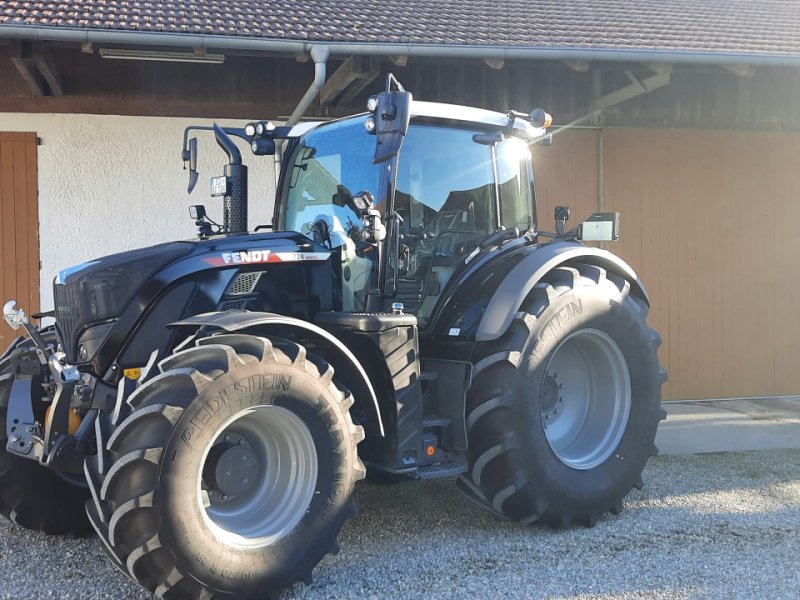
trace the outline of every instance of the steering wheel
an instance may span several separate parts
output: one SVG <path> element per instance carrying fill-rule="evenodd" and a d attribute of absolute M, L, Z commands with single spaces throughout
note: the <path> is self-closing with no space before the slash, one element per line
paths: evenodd
<path fill-rule="evenodd" d="M 452 229 L 447 229 L 439 232 L 434 239 L 434 245 L 432 255 L 434 259 L 439 256 L 456 257 L 463 255 L 466 251 L 466 243 L 475 239 L 480 232 L 474 230 Z M 462 240 L 456 236 L 463 236 Z"/>

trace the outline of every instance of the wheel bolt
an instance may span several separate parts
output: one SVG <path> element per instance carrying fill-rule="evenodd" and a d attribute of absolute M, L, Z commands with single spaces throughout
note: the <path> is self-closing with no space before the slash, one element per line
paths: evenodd
<path fill-rule="evenodd" d="M 563 400 L 564 402 L 563 397 L 559 397 L 558 402 L 563 402 Z"/>
<path fill-rule="evenodd" d="M 554 414 L 557 414 L 555 415 L 559 414 L 559 410 L 557 408 L 555 409 L 554 410 Z"/>
<path fill-rule="evenodd" d="M 230 435 L 226 434 L 225 436 L 224 434 L 224 441 L 229 442 L 230 440 Z"/>
<path fill-rule="evenodd" d="M 565 388 L 563 383 L 559 383 L 561 384 L 558 384 L 558 388 L 561 389 Z"/>
<path fill-rule="evenodd" d="M 242 480 L 242 484 L 243 486 L 247 486 L 249 482 L 247 478 L 243 478 Z"/>

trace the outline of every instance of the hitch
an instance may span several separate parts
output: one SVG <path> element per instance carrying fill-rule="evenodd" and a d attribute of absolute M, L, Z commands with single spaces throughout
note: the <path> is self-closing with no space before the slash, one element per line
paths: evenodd
<path fill-rule="evenodd" d="M 49 348 L 35 327 L 30 322 L 22 308 L 16 309 L 16 300 L 10 300 L 4 305 L 3 312 L 4 319 L 12 329 L 17 330 L 22 326 L 36 346 L 39 359 L 42 364 L 47 364 Z"/>

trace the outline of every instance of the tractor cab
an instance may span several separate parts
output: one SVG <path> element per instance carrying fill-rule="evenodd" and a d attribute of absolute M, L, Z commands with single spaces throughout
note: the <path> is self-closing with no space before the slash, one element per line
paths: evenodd
<path fill-rule="evenodd" d="M 502 230 L 515 237 L 535 232 L 535 205 L 529 145 L 545 133 L 521 120 L 511 126 L 498 113 L 442 104 L 412 102 L 410 109 L 410 121 L 399 153 L 380 163 L 373 162 L 377 137 L 368 130 L 374 116 L 367 114 L 301 128 L 303 134 L 291 140 L 284 163 L 275 216 L 276 229 L 297 231 L 337 252 L 341 261 L 342 310 L 348 312 L 367 310 L 370 296 L 401 302 L 407 312 L 414 313 L 423 328 L 451 276 L 477 254 L 481 242 Z M 375 199 L 375 207 L 387 229 L 383 254 L 365 231 L 362 213 L 353 199 L 367 195 Z M 370 310 L 384 309 L 380 302 L 373 302 Z"/>

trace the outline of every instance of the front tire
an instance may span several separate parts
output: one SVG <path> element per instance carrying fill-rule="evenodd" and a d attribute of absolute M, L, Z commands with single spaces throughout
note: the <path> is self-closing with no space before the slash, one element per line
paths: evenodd
<path fill-rule="evenodd" d="M 310 582 L 312 569 L 325 554 L 339 551 L 336 539 L 346 519 L 357 513 L 352 494 L 355 482 L 366 474 L 355 449 L 364 436 L 362 428 L 353 424 L 348 411 L 354 399 L 334 384 L 332 367 L 297 344 L 238 334 L 225 334 L 197 340 L 197 346 L 177 353 L 159 363 L 161 374 L 145 382 L 128 400 L 133 412 L 118 425 L 104 446 L 106 451 L 85 465 L 94 497 L 87 505 L 88 514 L 113 561 L 128 575 L 159 598 L 273 598 L 297 581 Z"/>
<path fill-rule="evenodd" d="M 642 472 L 649 457 L 657 453 L 654 441 L 659 421 L 665 416 L 660 406 L 660 388 L 666 377 L 658 362 L 659 335 L 646 325 L 647 305 L 630 293 L 630 283 L 593 265 L 580 264 L 553 269 L 535 289 L 503 338 L 478 346 L 467 408 L 470 470 L 458 483 L 476 501 L 498 514 L 527 525 L 540 521 L 558 528 L 580 523 L 590 526 L 607 510 L 617 515 L 623 508 L 623 499 L 633 487 L 642 488 Z"/>

